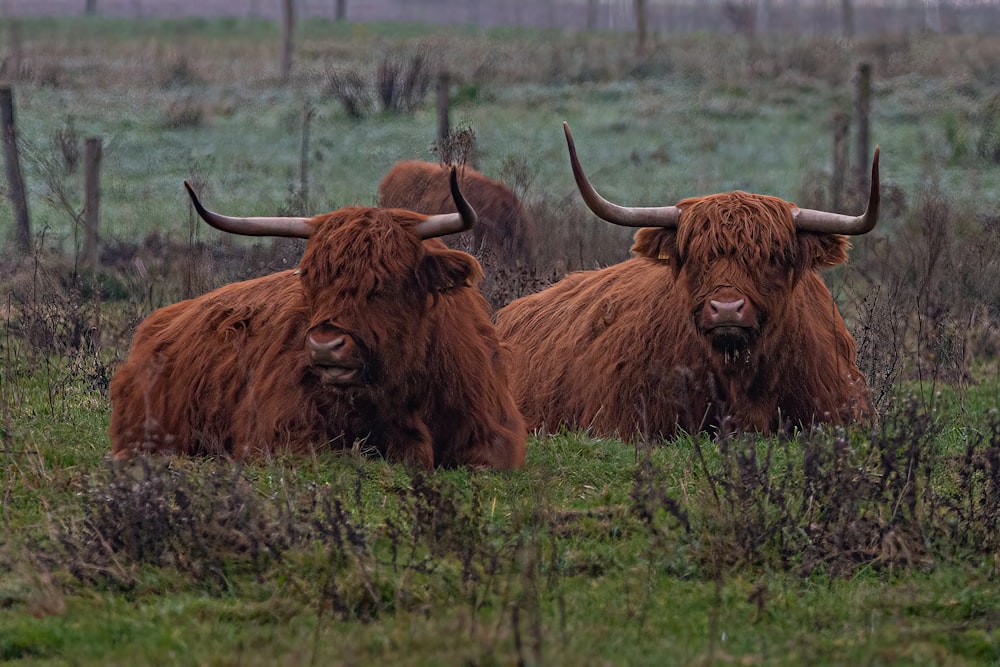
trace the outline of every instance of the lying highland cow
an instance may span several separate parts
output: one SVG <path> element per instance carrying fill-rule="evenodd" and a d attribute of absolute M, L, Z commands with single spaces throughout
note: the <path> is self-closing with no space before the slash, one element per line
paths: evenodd
<path fill-rule="evenodd" d="M 359 442 L 388 458 L 425 467 L 466 465 L 502 469 L 518 467 L 524 462 L 526 431 L 509 389 L 505 357 L 475 283 L 482 275 L 477 261 L 468 254 L 446 248 L 437 237 L 471 229 L 477 214 L 464 200 L 452 171 L 451 190 L 459 213 L 429 216 L 398 209 L 348 207 L 311 218 L 232 218 L 205 210 L 187 185 L 198 214 L 210 225 L 235 234 L 309 238 L 299 269 L 230 285 L 154 312 L 137 329 L 129 357 L 113 377 L 111 435 L 114 457 L 124 458 L 135 452 L 219 453 L 240 459 L 265 457 L 278 451 L 307 452 L 349 448 Z"/>
<path fill-rule="evenodd" d="M 519 199 L 511 189 L 501 182 L 487 177 L 471 167 L 463 166 L 459 168 L 460 186 L 465 196 L 476 205 L 479 222 L 471 232 L 451 236 L 445 242 L 451 247 L 461 249 L 477 255 L 486 247 L 501 261 L 512 263 L 519 260 L 530 263 L 534 253 L 534 239 L 533 228 Z M 438 214 L 456 211 L 449 189 L 449 168 L 440 164 L 415 160 L 407 160 L 396 163 L 383 178 L 379 186 L 379 206 L 403 208 L 427 214 Z"/>
<path fill-rule="evenodd" d="M 569 129 L 565 128 L 573 173 L 586 204 L 600 217 L 615 224 L 644 228 L 636 232 L 632 259 L 605 269 L 572 273 L 545 291 L 513 301 L 496 315 L 498 331 L 517 359 L 511 374 L 516 398 L 530 428 L 585 428 L 600 436 L 659 437 L 714 428 L 771 432 L 786 423 L 851 422 L 874 417 L 867 384 L 855 361 L 855 345 L 818 270 L 846 262 L 849 243 L 845 235 L 866 234 L 876 225 L 879 203 L 878 148 L 873 162 L 871 191 L 866 212 L 856 217 L 800 208 L 777 198 L 738 191 L 682 200 L 675 206 L 627 209 L 604 200 L 589 184 L 580 166 Z"/>

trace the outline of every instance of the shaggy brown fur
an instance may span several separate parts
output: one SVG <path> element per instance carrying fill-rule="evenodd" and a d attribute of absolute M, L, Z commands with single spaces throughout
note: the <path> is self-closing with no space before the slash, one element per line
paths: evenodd
<path fill-rule="evenodd" d="M 771 432 L 784 423 L 849 422 L 873 416 L 868 389 L 856 363 L 854 342 L 817 270 L 846 262 L 849 243 L 846 236 L 796 232 L 791 214 L 792 205 L 777 198 L 736 192 L 683 200 L 677 229 L 641 229 L 636 233 L 632 259 L 606 269 L 573 273 L 543 292 L 516 300 L 496 314 L 500 339 L 510 345 L 517 361 L 512 371 L 513 390 L 530 429 L 587 428 L 596 434 L 623 438 L 669 436 L 680 430 L 692 432 L 716 427 Z M 743 297 L 757 325 L 739 333 L 712 331 L 706 326 L 707 304 L 716 299 L 731 301 Z"/>
<path fill-rule="evenodd" d="M 235 458 L 258 458 L 283 450 L 302 453 L 362 445 L 392 459 L 429 467 L 466 465 L 503 469 L 523 465 L 527 433 L 508 386 L 506 351 L 499 343 L 484 301 L 474 285 L 482 276 L 477 260 L 434 239 L 421 242 L 413 226 L 427 217 L 410 211 L 349 207 L 311 219 L 315 228 L 298 269 L 234 284 L 154 312 L 138 327 L 129 357 L 112 379 L 112 451 L 118 459 L 143 451 L 231 455 Z M 306 348 L 307 334 L 328 329 L 348 332 L 356 344 L 361 365 L 358 382 L 345 387 L 330 376 L 330 370 L 312 363 Z"/>
<path fill-rule="evenodd" d="M 474 230 L 446 237 L 445 242 L 451 247 L 467 251 L 481 259 L 487 254 L 502 263 L 522 262 L 527 266 L 533 265 L 535 252 L 534 228 L 519 199 L 505 184 L 487 177 L 470 167 L 460 167 L 460 188 L 479 214 L 479 221 Z M 456 211 L 449 187 L 449 168 L 439 164 L 408 159 L 395 164 L 381 181 L 379 188 L 379 202 L 381 206 L 404 208 L 427 214 L 450 213 Z"/>

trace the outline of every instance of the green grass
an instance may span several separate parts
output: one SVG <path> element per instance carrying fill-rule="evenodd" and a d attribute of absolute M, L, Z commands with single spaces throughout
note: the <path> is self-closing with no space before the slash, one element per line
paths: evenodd
<path fill-rule="evenodd" d="M 932 560 L 876 560 L 833 577 L 822 568 L 805 575 L 795 558 L 781 567 L 773 541 L 764 540 L 751 560 L 727 559 L 742 548 L 726 527 L 755 520 L 761 488 L 745 487 L 747 505 L 710 502 L 711 494 L 739 489 L 725 470 L 734 460 L 707 438 L 682 438 L 652 448 L 648 465 L 636 465 L 646 455 L 621 442 L 568 433 L 531 439 L 526 467 L 508 474 L 445 470 L 427 476 L 379 461 L 329 454 L 313 459 L 286 458 L 236 469 L 224 461 L 174 459 L 169 465 L 107 467 L 107 405 L 100 393 L 37 380 L 17 382 L 18 398 L 10 402 L 2 482 L 4 491 L 0 586 L 0 655 L 14 664 L 319 664 L 343 660 L 400 664 L 508 663 L 520 658 L 531 664 L 841 664 L 858 661 L 880 664 L 994 664 L 1000 657 L 996 636 L 998 579 L 992 552 L 944 541 L 950 514 L 922 516 Z M 118 522 L 136 521 L 152 534 L 165 528 L 139 500 L 153 479 L 184 490 L 209 532 L 197 537 L 174 531 L 164 551 L 188 557 L 175 563 L 95 551 L 84 520 L 97 507 L 119 508 Z M 801 483 L 802 446 L 829 441 L 823 438 L 757 441 L 758 453 L 773 447 L 776 460 L 765 472 L 772 482 Z M 938 418 L 954 424 L 960 411 L 987 404 L 999 389 L 995 382 L 957 395 L 942 391 Z M 243 545 L 218 537 L 230 529 L 244 535 L 266 555 L 254 562 Z M 952 448 L 953 434 L 944 433 L 925 442 L 924 457 Z M 659 494 L 675 499 L 691 525 L 687 532 Z M 224 513 L 232 496 L 249 510 L 241 519 Z M 341 520 L 323 508 L 323 498 L 344 503 Z M 950 471 L 941 470 L 929 482 L 946 493 Z M 988 431 L 989 416 L 979 411 L 971 428 Z M 777 512 L 772 520 L 799 531 L 790 515 Z M 66 412 L 51 418 L 52 391 Z M 108 541 L 117 523 L 97 519 Z"/>

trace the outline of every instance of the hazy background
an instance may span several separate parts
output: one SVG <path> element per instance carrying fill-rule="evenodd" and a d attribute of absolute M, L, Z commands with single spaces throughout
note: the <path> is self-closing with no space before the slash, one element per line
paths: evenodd
<path fill-rule="evenodd" d="M 655 31 L 678 32 L 700 31 L 741 32 L 748 31 L 821 35 L 843 34 L 845 6 L 853 13 L 853 33 L 859 36 L 927 30 L 949 33 L 996 33 L 1000 24 L 1000 12 L 994 0 L 646 0 L 648 28 Z M 470 24 L 484 27 L 515 26 L 632 30 L 636 22 L 635 0 L 295 0 L 295 11 L 300 18 L 336 18 L 340 10 L 344 19 L 360 22 L 381 21 Z M 9 16 L 70 16 L 92 12 L 103 16 L 133 18 L 223 17 L 280 18 L 282 9 L 281 0 L 6 0 L 0 3 L 0 11 Z"/>

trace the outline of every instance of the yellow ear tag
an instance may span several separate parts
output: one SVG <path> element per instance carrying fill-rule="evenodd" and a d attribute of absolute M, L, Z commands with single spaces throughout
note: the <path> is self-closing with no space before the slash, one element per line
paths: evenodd
<path fill-rule="evenodd" d="M 670 255 L 668 253 L 664 252 L 661 251 L 658 255 L 658 259 L 661 260 L 668 260 L 670 259 Z"/>

